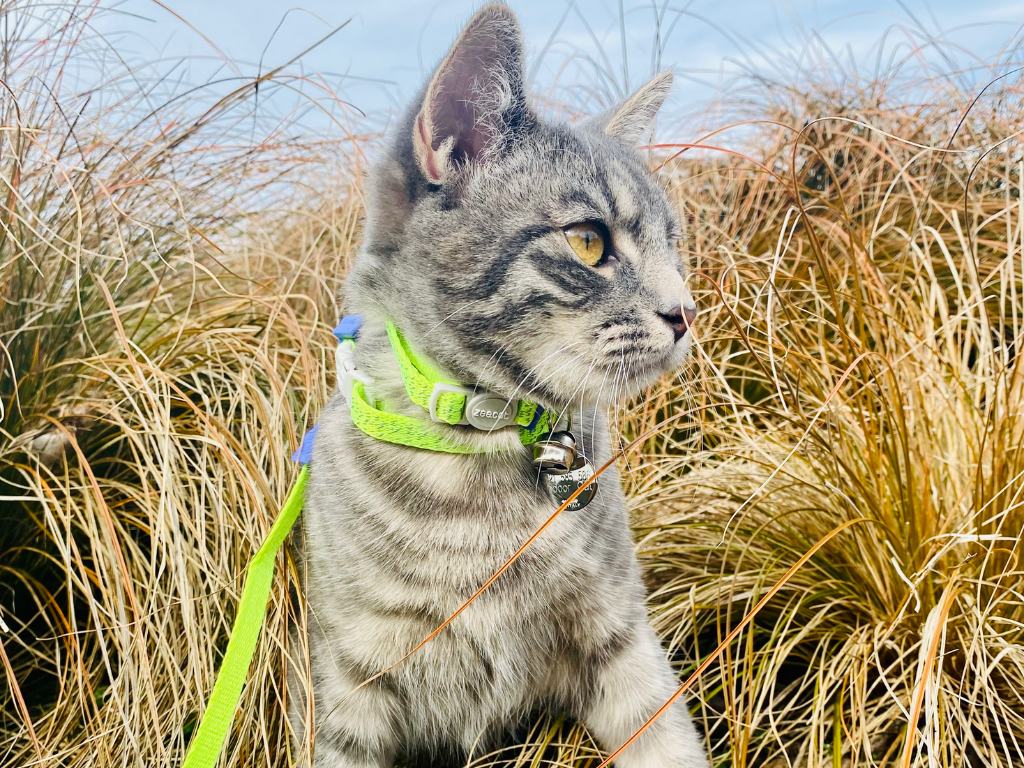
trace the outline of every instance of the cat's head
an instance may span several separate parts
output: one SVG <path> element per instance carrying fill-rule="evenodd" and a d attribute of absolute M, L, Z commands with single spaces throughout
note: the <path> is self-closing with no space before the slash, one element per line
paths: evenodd
<path fill-rule="evenodd" d="M 568 403 L 605 404 L 636 392 L 685 360 L 695 308 L 683 285 L 683 268 L 676 248 L 678 217 L 635 146 L 650 128 L 671 84 L 671 73 L 661 73 L 612 111 L 577 126 L 542 121 L 529 105 L 524 82 L 523 44 L 517 19 L 506 6 L 490 3 L 470 20 L 395 132 L 388 153 L 371 172 L 366 241 L 349 283 L 349 307 L 392 318 L 414 348 L 452 375 L 510 397 L 528 397 L 554 406 Z"/>

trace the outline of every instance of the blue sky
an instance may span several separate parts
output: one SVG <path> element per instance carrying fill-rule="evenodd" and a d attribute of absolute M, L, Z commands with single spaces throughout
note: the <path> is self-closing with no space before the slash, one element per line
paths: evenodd
<path fill-rule="evenodd" d="M 942 51 L 927 45 L 921 55 L 948 66 L 975 68 L 971 76 L 981 78 L 980 63 L 994 61 L 1011 41 L 1019 40 L 1024 16 L 1024 1 L 889 0 L 788 0 L 659 0 L 639 2 L 608 0 L 511 0 L 524 26 L 536 89 L 555 81 L 579 84 L 581 94 L 596 83 L 606 92 L 638 85 L 659 65 L 652 55 L 658 27 L 654 13 L 661 13 L 662 67 L 672 67 L 680 77 L 668 109 L 679 115 L 699 111 L 720 98 L 729 98 L 730 76 L 742 68 L 775 79 L 793 79 L 802 68 L 848 67 L 852 61 L 865 72 L 877 66 L 880 39 L 885 39 L 885 57 L 904 57 L 930 37 L 942 42 Z M 339 24 L 351 19 L 347 26 L 303 58 L 297 66 L 304 72 L 323 74 L 333 90 L 356 107 L 377 117 L 386 116 L 411 96 L 479 2 L 467 0 L 193 0 L 164 0 L 165 5 L 189 24 L 150 0 L 105 0 L 104 5 L 117 11 L 100 15 L 95 24 L 122 57 L 133 63 L 190 56 L 186 78 L 194 83 L 229 72 L 213 45 L 236 62 L 234 66 L 241 74 L 254 75 L 262 55 L 265 69 L 297 55 Z M 808 55 L 808 41 L 819 41 L 818 56 Z M 597 68 L 606 73 L 600 81 L 594 79 Z"/>

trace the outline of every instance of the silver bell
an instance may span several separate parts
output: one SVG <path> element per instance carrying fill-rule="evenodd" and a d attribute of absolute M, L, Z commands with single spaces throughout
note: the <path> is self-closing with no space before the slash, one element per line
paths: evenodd
<path fill-rule="evenodd" d="M 533 466 L 542 471 L 553 471 L 557 473 L 563 473 L 569 471 L 576 458 L 576 442 L 572 433 L 568 431 L 559 431 L 551 434 L 545 439 L 534 444 L 533 449 Z"/>

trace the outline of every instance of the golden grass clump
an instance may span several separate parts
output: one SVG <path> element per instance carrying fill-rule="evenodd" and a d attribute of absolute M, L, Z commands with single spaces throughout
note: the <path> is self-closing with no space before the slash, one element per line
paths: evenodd
<path fill-rule="evenodd" d="M 711 652 L 800 556 L 838 526 L 850 523 L 800 569 L 690 689 L 691 702 L 718 766 L 1021 766 L 1024 762 L 1024 591 L 1020 555 L 1024 508 L 1024 185 L 1019 80 L 1009 77 L 981 95 L 950 80 L 842 84 L 764 99 L 757 121 L 694 143 L 729 151 L 662 144 L 650 155 L 685 221 L 702 313 L 694 365 L 616 415 L 626 440 L 656 429 L 622 460 L 655 622 L 684 677 Z M 18 766 L 178 765 L 212 685 L 237 604 L 244 567 L 267 530 L 295 472 L 287 458 L 332 387 L 330 327 L 339 314 L 336 291 L 359 241 L 362 138 L 305 141 L 270 112 L 252 112 L 253 80 L 194 90 L 114 67 L 99 88 L 82 93 L 66 83 L 82 62 L 105 62 L 110 49 L 89 31 L 87 10 L 0 0 L 5 58 L 0 107 L 0 433 L 0 764 Z M 305 648 L 287 635 L 305 621 L 292 560 L 281 557 L 282 568 L 223 765 L 307 765 L 308 752 L 292 747 L 285 717 L 285 669 L 305 669 Z M 525 744 L 473 759 L 473 765 L 598 765 L 601 757 L 580 727 L 546 716 L 529 728 Z M 280 69 L 260 82 L 261 94 L 302 81 Z"/>
<path fill-rule="evenodd" d="M 915 106 L 858 92 L 858 105 L 821 118 L 796 99 L 759 126 L 746 158 L 709 155 L 666 168 L 676 200 L 690 223 L 691 248 L 704 288 L 701 349 L 694 379 L 640 404 L 627 424 L 634 431 L 678 408 L 693 408 L 688 426 L 654 439 L 633 475 L 637 536 L 653 589 L 651 605 L 658 627 L 686 665 L 704 657 L 803 552 L 841 523 L 860 520 L 819 552 L 783 589 L 697 685 L 713 747 L 731 766 L 1024 765 L 1024 603 L 1019 552 L 1024 518 L 1024 368 L 1018 353 L 1024 335 L 1024 162 L 1016 136 L 1022 127 L 1018 88 L 1006 87 L 992 109 L 978 104 L 960 125 L 973 94 L 946 87 Z"/>
<path fill-rule="evenodd" d="M 0 604 L 3 681 L 0 691 L 0 765 L 93 766 L 175 764 L 188 740 L 219 663 L 248 557 L 264 536 L 294 474 L 289 457 L 313 407 L 326 399 L 324 329 L 336 314 L 336 282 L 352 252 L 359 204 L 351 175 L 323 160 L 323 147 L 296 139 L 251 115 L 252 83 L 231 84 L 221 96 L 196 89 L 163 101 L 145 72 L 116 71 L 97 92 L 77 93 L 63 84 L 76 68 L 110 53 L 79 19 L 89 8 L 58 8 L 40 22 L 45 6 L 3 2 L 5 90 L 0 93 Z M 281 712 L 283 658 L 277 653 L 286 636 L 285 589 L 272 610 L 244 717 L 263 724 L 236 741 L 232 755 L 243 764 L 285 740 Z M 304 182 L 313 165 L 324 193 L 313 198 Z"/>

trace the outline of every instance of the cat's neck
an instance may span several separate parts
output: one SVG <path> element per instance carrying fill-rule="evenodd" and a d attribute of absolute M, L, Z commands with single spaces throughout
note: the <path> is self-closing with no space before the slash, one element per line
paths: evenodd
<path fill-rule="evenodd" d="M 373 382 L 367 387 L 369 396 L 381 403 L 384 411 L 414 419 L 452 443 L 469 446 L 478 454 L 532 455 L 532 448 L 522 445 L 518 428 L 508 427 L 494 430 L 478 429 L 468 426 L 453 426 L 433 421 L 427 410 L 410 398 L 399 362 L 388 336 L 385 321 L 368 317 L 360 330 L 356 353 L 357 368 Z M 572 415 L 573 430 L 578 440 L 589 449 L 598 433 L 600 442 L 606 442 L 604 420 L 597 418 L 592 409 L 561 407 L 549 407 L 563 428 Z M 434 361 L 429 359 L 429 364 L 450 381 L 458 381 Z M 463 386 L 473 389 L 475 381 L 459 381 Z"/>

